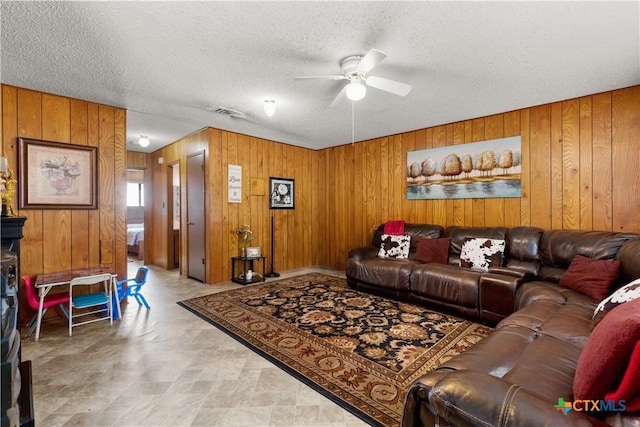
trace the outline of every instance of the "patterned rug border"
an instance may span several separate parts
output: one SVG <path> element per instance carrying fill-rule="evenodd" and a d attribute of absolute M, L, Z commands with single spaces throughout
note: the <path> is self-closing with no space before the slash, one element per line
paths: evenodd
<path fill-rule="evenodd" d="M 316 371 L 306 372 L 303 366 L 299 360 L 291 359 L 284 354 L 274 353 L 270 355 L 268 341 L 260 341 L 250 334 L 243 338 L 242 334 L 246 332 L 224 317 L 216 318 L 216 312 L 206 308 L 206 303 L 197 303 L 212 297 L 218 297 L 222 300 L 231 299 L 235 304 L 239 303 L 231 295 L 241 292 L 248 294 L 258 293 L 260 288 L 267 292 L 276 292 L 277 285 L 281 283 L 285 289 L 302 286 L 302 282 L 310 284 L 316 281 L 345 281 L 344 277 L 338 277 L 320 273 L 308 273 L 246 287 L 232 289 L 192 298 L 177 302 L 177 304 L 204 320 L 287 373 L 370 425 L 377 427 L 386 425 L 384 421 L 377 419 L 384 411 L 369 414 L 365 411 L 371 410 L 370 403 L 356 398 L 355 402 L 350 402 L 339 393 L 340 389 L 336 389 L 331 383 L 326 384 L 313 380 Z M 444 347 L 440 347 L 441 342 L 459 339 L 459 335 L 452 336 L 448 333 L 432 347 L 427 347 L 428 353 L 422 354 L 417 360 L 424 359 L 428 361 L 442 357 L 448 347 L 448 343 Z M 457 325 L 454 329 L 463 329 L 459 333 L 465 335 L 474 329 L 475 322 L 467 321 L 456 316 L 444 315 L 463 321 L 466 325 Z M 292 328 L 312 341 L 323 340 L 315 335 L 299 329 Z M 416 371 L 407 376 L 405 372 L 395 372 L 406 381 L 413 382 L 412 376 L 421 374 Z M 353 290 L 347 287 L 345 289 L 377 299 L 381 297 Z M 387 298 L 381 299 L 415 307 L 415 304 L 397 301 Z M 374 370 L 386 370 L 390 367 L 379 366 L 374 363 Z M 278 317 L 272 317 L 273 321 L 287 323 Z M 424 307 L 419 308 L 434 313 L 439 313 Z M 364 405 L 362 409 L 358 408 L 358 404 Z M 238 298 L 247 297 L 240 294 Z M 281 360 L 278 356 L 286 358 Z"/>

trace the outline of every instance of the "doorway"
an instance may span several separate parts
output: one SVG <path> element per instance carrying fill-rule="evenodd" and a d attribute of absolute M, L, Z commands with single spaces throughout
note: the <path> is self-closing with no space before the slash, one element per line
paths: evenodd
<path fill-rule="evenodd" d="M 204 152 L 198 152 L 187 157 L 186 208 L 187 257 L 187 276 L 205 282 L 206 278 L 205 263 L 205 233 L 206 229 L 205 216 L 205 179 Z"/>
<path fill-rule="evenodd" d="M 167 268 L 170 269 L 178 268 L 180 264 L 180 234 L 181 226 L 180 222 L 181 216 L 180 171 L 180 167 L 179 162 L 168 165 L 169 169 L 168 178 L 169 181 L 167 186 L 168 190 L 168 204 L 169 208 L 168 217 L 168 227 L 169 233 L 167 241 L 167 251 L 168 257 Z"/>
<path fill-rule="evenodd" d="M 144 189 L 145 171 L 142 169 L 127 169 L 127 216 L 126 220 L 127 224 L 127 254 L 129 258 L 144 260 L 144 219 L 145 215 L 144 208 Z"/>

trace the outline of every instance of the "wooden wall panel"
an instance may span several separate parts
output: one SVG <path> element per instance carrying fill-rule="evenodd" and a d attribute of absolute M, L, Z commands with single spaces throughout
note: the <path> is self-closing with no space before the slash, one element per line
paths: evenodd
<path fill-rule="evenodd" d="M 100 258 L 101 250 L 113 260 L 105 263 L 113 267 L 121 279 L 126 276 L 126 259 L 123 255 L 126 248 L 115 247 L 125 242 L 126 235 L 124 225 L 120 224 L 125 214 L 124 188 L 116 189 L 116 174 L 125 169 L 125 146 L 126 112 L 123 110 L 31 90 L 2 85 L 2 153 L 7 157 L 11 169 L 17 172 L 17 141 L 19 137 L 47 140 L 70 144 L 99 146 L 99 173 L 98 181 L 99 201 L 97 210 L 48 209 L 44 210 L 20 210 L 19 215 L 28 217 L 24 228 L 25 235 L 21 243 L 21 259 L 22 273 L 34 276 L 40 273 L 99 265 L 105 260 Z M 100 115 L 101 110 L 108 113 Z"/>
<path fill-rule="evenodd" d="M 521 112 L 521 142 L 522 146 L 521 171 L 521 212 L 521 225 L 526 226 L 531 226 L 531 212 L 530 208 L 531 200 L 531 186 L 530 171 L 531 167 L 530 162 L 530 130 L 531 126 L 530 119 L 530 109 L 526 109 Z"/>
<path fill-rule="evenodd" d="M 129 169 L 147 169 L 147 157 L 150 156 L 146 153 L 141 152 L 127 151 L 126 154 L 126 167 Z"/>
<path fill-rule="evenodd" d="M 9 159 L 9 164 L 13 163 L 13 169 L 18 175 L 17 160 L 17 153 L 18 147 L 17 138 L 22 137 L 38 139 L 42 139 L 42 114 L 41 93 L 24 89 L 17 89 L 17 106 L 15 110 L 17 118 L 17 134 L 11 135 L 4 135 L 3 142 L 6 152 L 13 152 L 13 159 Z M 19 214 L 27 217 L 24 227 L 24 236 L 21 242 L 21 274 L 35 275 L 44 271 L 43 253 L 44 249 L 44 235 L 43 210 L 20 210 Z"/>
<path fill-rule="evenodd" d="M 579 125 L 580 129 L 579 136 L 579 155 L 580 173 L 579 175 L 580 189 L 579 207 L 580 229 L 590 229 L 593 225 L 593 173 L 592 140 L 593 142 L 592 127 L 593 118 L 592 115 L 592 97 L 584 97 L 579 99 Z"/>
<path fill-rule="evenodd" d="M 530 178 L 531 186 L 530 193 L 532 202 L 530 210 L 531 214 L 531 225 L 548 229 L 551 224 L 551 208 L 550 204 L 551 184 L 551 178 L 550 169 L 551 164 L 550 151 L 550 112 L 549 105 L 531 108 L 530 121 L 531 128 L 530 137 L 530 142 L 528 155 L 530 162 Z"/>
<path fill-rule="evenodd" d="M 593 228 L 597 230 L 607 230 L 612 229 L 612 182 L 610 178 L 612 175 L 612 149 L 611 126 L 612 103 L 611 93 L 593 95 L 593 121 L 592 125 L 593 145 L 592 144 L 593 155 Z"/>
<path fill-rule="evenodd" d="M 612 203 L 613 220 L 612 229 L 616 231 L 638 231 L 640 227 L 640 214 L 638 208 L 640 204 L 638 198 L 640 194 L 640 173 L 638 173 L 638 165 L 640 165 L 640 85 L 629 89 L 614 91 L 612 97 L 612 175 L 613 188 Z"/>
<path fill-rule="evenodd" d="M 126 223 L 127 207 L 126 152 L 126 111 L 121 109 L 114 109 L 114 139 L 113 143 L 114 149 L 114 204 L 115 228 L 114 232 L 115 250 L 115 264 L 116 268 L 127 264 L 127 247 L 126 234 L 127 228 Z M 121 271 L 121 274 L 126 275 L 126 269 Z"/>
<path fill-rule="evenodd" d="M 580 196 L 580 147 L 579 134 L 580 130 L 579 121 L 579 101 L 576 99 L 562 102 L 562 140 L 563 168 L 564 172 L 563 177 L 563 205 L 562 209 L 563 215 L 563 229 L 578 229 L 580 225 L 579 210 Z"/>
<path fill-rule="evenodd" d="M 551 104 L 551 121 L 550 154 L 551 158 L 550 181 L 551 188 L 550 192 L 551 214 L 550 228 L 559 229 L 563 228 L 563 186 L 564 166 L 563 151 L 562 128 L 563 124 L 562 117 L 562 103 L 559 102 Z"/>

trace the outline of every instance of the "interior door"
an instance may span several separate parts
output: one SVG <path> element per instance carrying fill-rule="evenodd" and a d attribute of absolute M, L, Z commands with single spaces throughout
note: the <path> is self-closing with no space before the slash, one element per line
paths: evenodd
<path fill-rule="evenodd" d="M 205 185 L 204 162 L 204 153 L 200 152 L 187 157 L 187 178 L 186 189 L 187 193 L 186 200 L 187 204 L 186 209 L 187 218 L 186 225 L 188 254 L 187 255 L 187 275 L 192 278 L 205 282 Z"/>

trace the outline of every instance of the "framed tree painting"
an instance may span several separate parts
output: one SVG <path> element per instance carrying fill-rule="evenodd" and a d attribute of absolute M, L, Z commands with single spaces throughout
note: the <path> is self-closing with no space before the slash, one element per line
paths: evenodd
<path fill-rule="evenodd" d="M 284 178 L 270 177 L 270 202 L 269 209 L 294 209 L 295 205 L 295 195 L 294 180 Z"/>
<path fill-rule="evenodd" d="M 23 138 L 19 138 L 18 162 L 19 168 L 18 188 L 19 192 L 19 209 L 97 209 L 97 147 L 84 146 L 37 140 Z"/>

